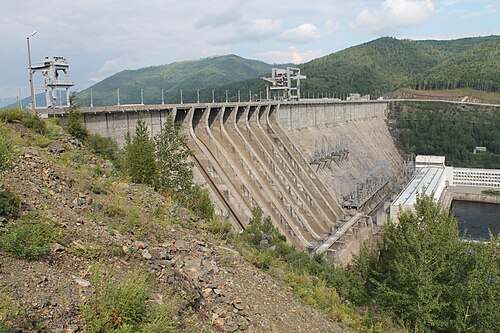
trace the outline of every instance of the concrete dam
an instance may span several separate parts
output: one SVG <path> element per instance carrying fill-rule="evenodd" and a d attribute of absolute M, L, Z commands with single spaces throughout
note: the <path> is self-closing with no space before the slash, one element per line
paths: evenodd
<path fill-rule="evenodd" d="M 301 100 L 293 102 L 281 101 L 161 105 L 135 105 L 92 108 L 82 108 L 85 125 L 89 132 L 114 138 L 122 145 L 127 131 L 133 132 L 138 118 L 142 117 L 149 126 L 151 135 L 158 133 L 167 117 L 173 117 L 175 122 L 181 124 L 188 138 L 188 144 L 193 153 L 196 181 L 205 184 L 220 215 L 229 219 L 237 231 L 247 227 L 254 207 L 260 207 L 291 244 L 313 253 L 324 254 L 340 263 L 346 263 L 359 248 L 362 241 L 371 237 L 374 227 L 370 214 L 401 178 L 403 162 L 386 125 L 388 103 L 384 101 Z"/>

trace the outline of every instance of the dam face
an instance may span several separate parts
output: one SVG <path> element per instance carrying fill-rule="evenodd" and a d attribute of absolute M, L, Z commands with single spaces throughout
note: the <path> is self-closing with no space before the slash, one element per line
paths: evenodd
<path fill-rule="evenodd" d="M 323 253 L 341 263 L 347 262 L 363 240 L 370 237 L 373 229 L 371 218 L 367 215 L 399 177 L 403 162 L 395 146 L 386 124 L 387 102 L 376 101 L 348 102 L 307 100 L 298 102 L 261 102 L 107 107 L 90 109 L 82 108 L 85 125 L 89 132 L 114 138 L 122 145 L 127 131 L 133 132 L 140 113 L 149 126 L 151 135 L 158 133 L 167 117 L 173 117 L 176 123 L 181 123 L 188 138 L 188 144 L 193 153 L 196 180 L 206 185 L 220 215 L 228 218 L 236 229 L 246 228 L 251 217 L 253 208 L 260 207 L 289 242 L 305 250 Z"/>

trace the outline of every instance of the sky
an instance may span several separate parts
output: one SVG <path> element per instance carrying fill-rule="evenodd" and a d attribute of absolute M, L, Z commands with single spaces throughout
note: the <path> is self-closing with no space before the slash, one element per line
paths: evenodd
<path fill-rule="evenodd" d="M 45 56 L 64 56 L 70 63 L 70 79 L 76 82 L 76 90 L 80 91 L 120 71 L 226 54 L 233 54 L 270 63 L 300 63 L 384 36 L 409 39 L 452 39 L 475 36 L 500 35 L 500 0 L 273 0 L 64 0 L 2 0 L 0 8 L 0 104 L 10 98 L 29 96 L 27 38 L 34 30 L 38 31 L 30 40 L 32 64 L 41 63 Z M 34 81 L 38 92 L 42 91 L 42 75 L 37 73 Z"/>

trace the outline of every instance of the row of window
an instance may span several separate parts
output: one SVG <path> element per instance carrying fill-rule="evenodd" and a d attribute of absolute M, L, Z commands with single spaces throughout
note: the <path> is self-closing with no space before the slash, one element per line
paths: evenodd
<path fill-rule="evenodd" d="M 458 181 L 454 182 L 454 185 L 475 186 L 486 187 L 496 187 L 500 188 L 500 183 L 481 182 L 463 181 Z"/>

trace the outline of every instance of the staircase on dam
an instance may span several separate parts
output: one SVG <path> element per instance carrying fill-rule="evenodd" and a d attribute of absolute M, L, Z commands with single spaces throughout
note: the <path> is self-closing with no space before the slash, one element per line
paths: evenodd
<path fill-rule="evenodd" d="M 139 106 L 123 106 L 82 109 L 85 124 L 89 132 L 115 138 L 121 144 L 126 130 L 134 132 L 138 114 L 142 113 L 153 135 L 159 131 L 166 117 L 173 117 L 174 121 L 182 126 L 188 138 L 188 146 L 193 153 L 196 179 L 205 184 L 220 215 L 226 217 L 237 231 L 246 228 L 252 216 L 253 209 L 259 206 L 291 244 L 315 254 L 325 254 L 338 262 L 345 263 L 372 231 L 372 220 L 363 213 L 346 210 L 342 205 L 342 197 L 338 187 L 338 178 L 355 180 L 368 169 L 375 169 L 381 158 L 388 161 L 387 174 L 395 175 L 399 165 L 398 154 L 385 126 L 385 110 L 387 103 L 375 101 L 367 102 L 294 102 L 272 101 L 263 102 L 188 104 Z M 344 162 L 326 163 L 319 170 L 311 161 L 315 140 L 326 140 L 335 143 L 339 137 L 346 141 L 355 142 L 349 146 L 351 150 Z"/>

